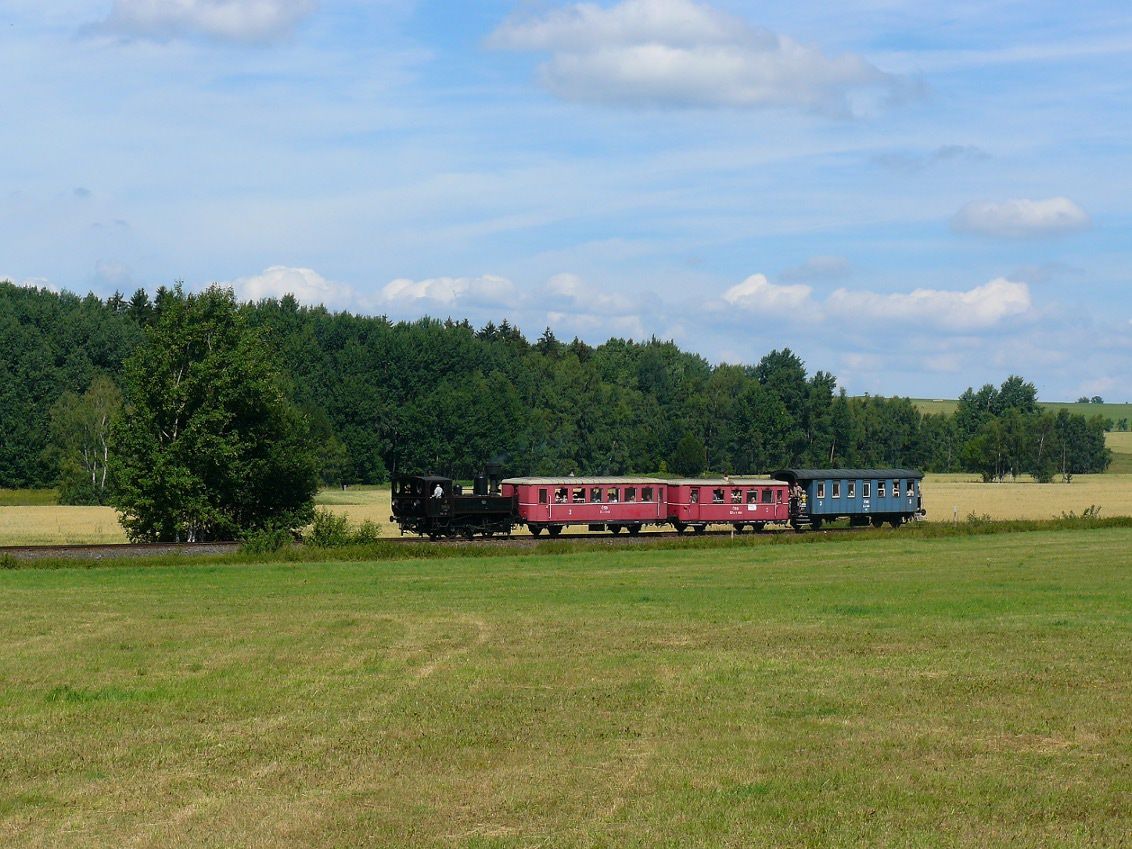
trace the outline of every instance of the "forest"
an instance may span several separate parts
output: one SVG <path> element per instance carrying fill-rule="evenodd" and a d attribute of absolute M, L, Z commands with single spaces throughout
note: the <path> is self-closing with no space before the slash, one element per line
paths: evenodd
<path fill-rule="evenodd" d="M 1103 417 L 1041 410 L 1034 385 L 1016 375 L 962 394 L 954 414 L 921 414 L 909 398 L 849 397 L 829 372 L 808 373 L 803 359 L 787 347 L 769 352 L 753 365 L 712 364 L 668 341 L 611 339 L 597 346 L 559 339 L 547 328 L 532 341 L 505 320 L 476 328 L 466 320 L 428 318 L 406 323 L 301 305 L 291 296 L 239 305 L 244 317 L 277 359 L 291 400 L 302 412 L 324 485 L 380 484 L 398 470 L 437 471 L 468 479 L 485 461 L 499 462 L 508 474 L 761 473 L 784 467 L 917 467 L 926 471 L 979 473 L 986 481 L 1026 475 L 1045 481 L 1104 470 L 1109 462 Z M 162 311 L 186 296 L 178 285 L 103 299 L 0 283 L 0 488 L 59 486 L 64 502 L 103 503 L 108 486 L 105 432 L 123 412 L 124 363 L 146 338 Z"/>

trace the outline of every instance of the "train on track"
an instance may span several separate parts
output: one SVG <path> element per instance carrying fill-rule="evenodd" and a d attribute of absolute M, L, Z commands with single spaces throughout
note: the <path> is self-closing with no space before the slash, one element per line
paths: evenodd
<path fill-rule="evenodd" d="M 438 475 L 397 475 L 392 482 L 392 519 L 403 533 L 440 538 L 510 535 L 515 528 L 524 526 L 534 535 L 558 536 L 566 527 L 585 526 L 589 531 L 636 534 L 647 526 L 670 526 L 678 532 L 703 533 L 708 526 L 719 525 L 758 532 L 769 526 L 791 527 L 796 531 L 821 528 L 824 523 L 847 518 L 850 525 L 898 526 L 925 515 L 921 492 L 922 472 L 911 469 L 783 469 L 767 477 L 723 477 L 711 479 L 662 479 L 643 477 L 502 477 L 493 467 L 476 476 L 470 491 L 452 478 Z"/>

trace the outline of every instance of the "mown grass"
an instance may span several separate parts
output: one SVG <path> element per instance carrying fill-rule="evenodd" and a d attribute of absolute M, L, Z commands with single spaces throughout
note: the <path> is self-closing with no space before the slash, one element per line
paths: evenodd
<path fill-rule="evenodd" d="M 1132 528 L 930 537 L 902 531 L 840 538 L 809 535 L 820 544 L 761 542 L 673 549 L 569 550 L 548 557 L 506 554 L 387 562 L 162 566 L 0 572 L 0 718 L 0 841 L 6 846 L 774 846 L 1120 846 L 1132 829 L 1129 799 L 1132 627 Z"/>

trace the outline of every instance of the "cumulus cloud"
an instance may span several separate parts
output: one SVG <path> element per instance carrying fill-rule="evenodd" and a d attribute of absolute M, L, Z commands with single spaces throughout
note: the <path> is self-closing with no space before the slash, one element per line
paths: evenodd
<path fill-rule="evenodd" d="M 722 297 L 725 302 L 733 306 L 757 312 L 778 315 L 796 315 L 800 312 L 810 310 L 812 306 L 811 300 L 812 288 L 803 284 L 788 285 L 777 285 L 769 282 L 763 274 L 755 274 L 727 290 Z"/>
<path fill-rule="evenodd" d="M 1008 238 L 1022 238 L 1064 234 L 1088 229 L 1091 225 L 1090 217 L 1081 207 L 1065 196 L 1039 200 L 1015 199 L 1001 202 L 987 201 L 975 201 L 964 206 L 952 219 L 952 228 L 957 232 Z"/>
<path fill-rule="evenodd" d="M 991 329 L 1009 319 L 1023 317 L 1033 309 L 1029 289 L 1025 283 L 999 278 L 966 291 L 918 289 L 908 293 L 878 293 L 840 289 L 831 294 L 825 305 L 827 318 L 861 322 L 898 322 L 937 328 L 954 332 L 973 332 Z"/>
<path fill-rule="evenodd" d="M 812 288 L 804 284 L 780 285 L 770 282 L 763 274 L 755 274 L 724 292 L 721 300 L 729 307 L 749 313 L 810 322 L 822 322 L 847 328 L 894 323 L 961 333 L 990 330 L 1010 319 L 1018 319 L 1031 314 L 1032 305 L 1028 284 L 999 278 L 966 291 L 918 289 L 911 292 L 883 293 L 837 289 L 823 301 L 814 298 Z"/>
<path fill-rule="evenodd" d="M 551 53 L 540 69 L 543 85 L 564 99 L 635 105 L 759 108 L 764 107 L 796 107 L 830 113 L 852 114 L 867 93 L 893 99 L 908 86 L 900 78 L 884 73 L 857 55 L 830 56 L 817 49 L 753 25 L 694 0 L 624 0 L 608 8 L 589 2 L 576 3 L 538 17 L 512 18 L 499 27 L 487 41 L 494 48 Z"/>
<path fill-rule="evenodd" d="M 476 277 L 440 277 L 416 281 L 402 278 L 393 280 L 382 288 L 379 300 L 380 304 L 396 308 L 425 307 L 435 306 L 450 308 L 458 304 L 472 306 L 509 306 L 516 297 L 516 287 L 509 279 L 492 275 L 483 275 Z"/>
<path fill-rule="evenodd" d="M 301 303 L 308 305 L 322 305 L 332 308 L 344 309 L 356 303 L 358 294 L 352 287 L 330 281 L 312 269 L 281 266 L 272 266 L 255 276 L 239 278 L 230 283 L 239 299 L 256 301 L 266 298 L 279 298 L 290 293 Z"/>
<path fill-rule="evenodd" d="M 606 315 L 627 315 L 639 310 L 639 303 L 626 296 L 601 290 L 574 274 L 562 273 L 549 278 L 545 288 L 545 297 L 548 303 L 559 311 L 575 314 Z"/>
<path fill-rule="evenodd" d="M 93 31 L 129 38 L 164 40 L 189 37 L 202 37 L 226 41 L 247 42 L 266 42 L 288 35 L 300 21 L 312 13 L 318 4 L 313 0 L 115 0 L 108 17 L 93 27 Z"/>
<path fill-rule="evenodd" d="M 592 339 L 612 336 L 642 339 L 648 336 L 641 314 L 642 301 L 600 288 L 572 273 L 560 273 L 549 279 L 535 300 L 539 308 L 546 310 L 546 322 L 561 336 L 576 336 Z"/>

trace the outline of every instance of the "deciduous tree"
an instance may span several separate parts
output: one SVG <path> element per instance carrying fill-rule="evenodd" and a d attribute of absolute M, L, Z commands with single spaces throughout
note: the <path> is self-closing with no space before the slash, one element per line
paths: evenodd
<path fill-rule="evenodd" d="M 305 422 L 287 396 L 271 350 L 247 324 L 230 291 L 218 288 L 184 296 L 178 286 L 159 297 L 159 313 L 143 345 L 126 364 L 126 412 L 111 438 L 117 489 L 113 500 L 129 537 L 136 541 L 199 541 L 240 537 L 263 528 L 299 528 L 312 518 L 317 466 Z"/>

